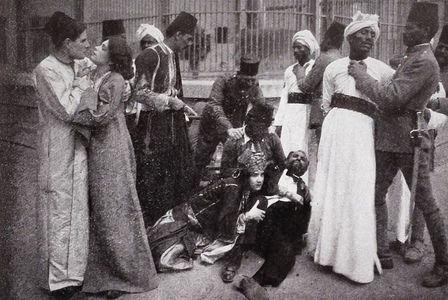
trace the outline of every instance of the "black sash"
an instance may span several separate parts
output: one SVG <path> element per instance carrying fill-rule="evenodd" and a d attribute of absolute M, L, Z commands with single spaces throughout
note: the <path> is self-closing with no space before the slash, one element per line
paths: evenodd
<path fill-rule="evenodd" d="M 350 110 L 358 112 L 366 115 L 374 119 L 377 109 L 375 104 L 371 103 L 366 100 L 359 98 L 342 94 L 340 93 L 335 93 L 332 97 L 331 102 L 331 106 Z"/>
<path fill-rule="evenodd" d="M 287 103 L 300 104 L 311 104 L 312 102 L 312 95 L 310 94 L 298 93 L 292 92 L 294 93 L 288 93 L 288 99 Z"/>

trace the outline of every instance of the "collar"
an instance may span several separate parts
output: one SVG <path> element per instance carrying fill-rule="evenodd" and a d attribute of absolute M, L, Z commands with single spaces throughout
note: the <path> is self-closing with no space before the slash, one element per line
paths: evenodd
<path fill-rule="evenodd" d="M 50 55 L 53 56 L 56 60 L 65 65 L 72 66 L 74 65 L 74 60 L 64 59 L 62 59 L 55 54 L 53 53 Z"/>
<path fill-rule="evenodd" d="M 416 45 L 412 47 L 408 47 L 406 51 L 406 54 L 410 54 L 415 53 L 421 51 L 427 50 L 431 50 L 431 48 L 430 43 L 424 43 L 422 44 Z"/>
<path fill-rule="evenodd" d="M 300 176 L 295 175 L 289 170 L 287 170 L 286 175 L 292 178 L 295 183 L 299 182 L 299 181 L 301 182 L 302 180 Z"/>

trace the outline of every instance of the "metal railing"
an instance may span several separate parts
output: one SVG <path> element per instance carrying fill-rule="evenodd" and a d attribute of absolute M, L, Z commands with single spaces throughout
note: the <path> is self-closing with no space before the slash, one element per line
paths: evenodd
<path fill-rule="evenodd" d="M 198 19 L 199 28 L 194 37 L 194 44 L 181 55 L 181 68 L 185 78 L 210 77 L 225 73 L 231 73 L 238 69 L 240 55 L 247 53 L 253 53 L 261 57 L 260 72 L 261 77 L 281 77 L 286 67 L 292 63 L 291 38 L 297 30 L 310 29 L 319 38 L 333 19 L 346 24 L 357 10 L 367 13 L 376 13 L 380 15 L 381 34 L 372 56 L 387 62 L 394 54 L 403 52 L 401 33 L 410 7 L 415 0 L 406 1 L 402 0 L 230 0 L 226 1 L 216 0 L 137 0 L 133 1 L 109 0 L 83 0 L 81 6 L 82 13 L 78 13 L 87 25 L 89 38 L 92 44 L 100 43 L 101 36 L 101 21 L 105 19 L 124 19 L 127 36 L 136 56 L 139 52 L 139 45 L 135 37 L 135 31 L 141 23 L 153 24 L 164 30 L 180 11 L 188 11 Z M 24 45 L 22 50 L 25 54 L 20 61 L 23 68 L 30 69 L 45 56 L 49 49 L 49 39 L 43 34 L 41 25 L 22 29 Z M 442 23 L 446 0 L 439 0 Z M 347 45 L 342 48 L 347 54 Z"/>

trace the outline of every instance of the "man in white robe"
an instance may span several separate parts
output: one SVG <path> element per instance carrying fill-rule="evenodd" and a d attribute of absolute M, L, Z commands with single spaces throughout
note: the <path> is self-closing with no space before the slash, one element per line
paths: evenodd
<path fill-rule="evenodd" d="M 278 109 L 273 126 L 277 126 L 277 131 L 280 136 L 283 148 L 286 154 L 294 151 L 301 150 L 308 154 L 309 131 L 309 122 L 312 99 L 311 95 L 302 93 L 298 87 L 298 80 L 303 79 L 313 66 L 315 57 L 319 56 L 319 45 L 312 33 L 308 30 L 303 30 L 296 33 L 292 39 L 292 46 L 295 58 L 297 62 L 287 68 L 284 77 L 285 79 L 284 88 L 282 92 Z M 308 172 L 301 177 L 308 183 Z"/>
<path fill-rule="evenodd" d="M 313 191 L 312 212 L 309 230 L 309 247 L 311 251 L 315 250 L 314 261 L 320 265 L 331 266 L 334 272 L 341 274 L 356 282 L 363 283 L 371 282 L 374 277 L 374 263 L 381 270 L 376 252 L 375 217 L 374 195 L 375 185 L 374 116 L 376 112 L 376 105 L 356 88 L 354 78 L 348 75 L 347 68 L 351 60 L 362 60 L 367 66 L 367 72 L 379 81 L 389 80 L 394 73 L 393 69 L 384 63 L 368 56 L 379 35 L 378 16 L 358 13 L 353 18 L 353 22 L 346 27 L 344 35 L 350 45 L 350 56 L 336 60 L 326 68 L 323 79 L 323 108 L 326 113 L 322 128 L 322 133 L 319 149 L 316 179 Z"/>

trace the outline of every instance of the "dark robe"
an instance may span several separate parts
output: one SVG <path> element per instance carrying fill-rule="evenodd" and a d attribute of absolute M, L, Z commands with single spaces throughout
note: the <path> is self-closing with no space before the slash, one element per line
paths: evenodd
<path fill-rule="evenodd" d="M 188 199 L 192 189 L 193 160 L 190 142 L 188 138 L 187 123 L 183 110 L 155 109 L 154 104 L 157 100 L 157 96 L 162 94 L 182 98 L 182 86 L 178 58 L 175 53 L 166 53 L 157 45 L 144 50 L 136 59 L 137 83 L 145 76 L 152 94 L 147 100 L 141 113 L 139 123 L 136 128 L 135 149 L 137 164 L 137 190 L 142 207 L 146 226 L 151 225 L 168 210 Z M 169 74 L 169 64 L 174 68 L 175 78 Z M 173 54 L 175 62 L 173 66 L 172 59 Z"/>
<path fill-rule="evenodd" d="M 214 184 L 208 186 L 199 192 L 194 194 L 188 201 L 177 206 L 172 209 L 153 226 L 148 228 L 147 232 L 156 265 L 159 272 L 170 270 L 182 270 L 192 268 L 192 260 L 196 247 L 196 240 L 199 233 L 204 234 L 208 241 L 212 241 L 216 239 L 228 242 L 234 241 L 237 236 L 237 221 L 240 211 L 240 203 L 247 197 L 248 193 L 237 179 L 231 177 L 219 181 Z M 184 248 L 181 253 L 167 254 L 167 250 L 175 245 L 182 245 Z M 161 264 L 161 259 L 162 255 L 170 255 L 171 266 Z"/>
<path fill-rule="evenodd" d="M 239 236 L 235 247 L 229 252 L 227 265 L 238 269 L 240 266 L 243 252 L 248 249 L 252 249 L 266 260 L 253 277 L 260 285 L 264 286 L 268 285 L 277 286 L 283 281 L 294 266 L 296 254 L 300 252 L 304 246 L 303 241 L 303 235 L 307 232 L 311 211 L 310 203 L 311 199 L 309 190 L 301 178 L 297 182 L 297 193 L 304 198 L 304 206 L 294 202 L 286 202 L 278 201 L 267 208 L 267 199 L 259 193 L 250 197 L 245 206 L 244 211 L 249 211 L 258 199 L 260 201 L 258 208 L 266 211 L 265 218 L 260 223 L 249 222 L 243 235 Z"/>

